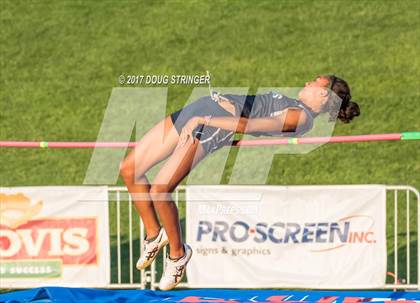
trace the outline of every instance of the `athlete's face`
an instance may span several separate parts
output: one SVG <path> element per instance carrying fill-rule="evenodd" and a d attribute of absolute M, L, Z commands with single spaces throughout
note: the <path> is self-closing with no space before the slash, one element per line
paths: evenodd
<path fill-rule="evenodd" d="M 325 76 L 317 76 L 314 80 L 306 82 L 305 87 L 300 91 L 298 95 L 300 100 L 306 103 L 309 103 L 314 106 L 320 106 L 326 102 L 328 94 L 328 89 L 330 82 L 329 78 Z"/>

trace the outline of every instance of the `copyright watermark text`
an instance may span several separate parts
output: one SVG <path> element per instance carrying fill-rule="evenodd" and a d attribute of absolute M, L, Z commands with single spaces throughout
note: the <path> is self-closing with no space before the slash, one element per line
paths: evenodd
<path fill-rule="evenodd" d="M 120 85 L 155 85 L 166 85 L 170 84 L 177 85 L 200 85 L 209 84 L 210 80 L 210 75 L 123 75 L 123 74 L 118 77 L 118 81 Z"/>

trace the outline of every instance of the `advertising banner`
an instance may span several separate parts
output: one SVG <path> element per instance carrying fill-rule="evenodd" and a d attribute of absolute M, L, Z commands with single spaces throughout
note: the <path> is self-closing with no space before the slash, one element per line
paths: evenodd
<path fill-rule="evenodd" d="M 110 253 L 109 247 L 108 198 L 107 187 L 73 187 L 50 186 L 46 187 L 17 187 L 0 189 L 0 288 L 29 287 L 47 285 L 100 287 L 109 284 Z"/>
<path fill-rule="evenodd" d="M 386 188 L 381 185 L 349 185 L 347 186 L 187 186 L 186 192 L 187 206 L 186 218 L 187 222 L 187 241 L 193 248 L 193 257 L 187 268 L 188 282 L 191 287 L 232 287 L 239 288 L 250 287 L 255 288 L 268 287 L 325 288 L 379 288 L 385 286 L 386 270 Z"/>

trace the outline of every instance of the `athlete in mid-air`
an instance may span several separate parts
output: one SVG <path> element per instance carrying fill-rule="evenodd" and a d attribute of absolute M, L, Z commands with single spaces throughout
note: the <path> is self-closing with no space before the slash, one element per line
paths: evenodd
<path fill-rule="evenodd" d="M 182 241 L 177 207 L 171 198 L 171 194 L 184 177 L 207 155 L 230 143 L 234 133 L 244 133 L 254 135 L 285 136 L 299 137 L 313 128 L 313 120 L 321 113 L 328 113 L 333 121 L 337 118 L 346 123 L 350 122 L 354 117 L 360 115 L 360 109 L 356 102 L 351 101 L 350 88 L 344 80 L 334 76 L 318 76 L 315 80 L 307 82 L 304 88 L 298 93 L 298 99 L 294 99 L 272 92 L 254 96 L 246 96 L 226 94 L 222 95 L 213 94 L 203 97 L 166 117 L 147 132 L 120 165 L 120 173 L 133 199 L 136 208 L 145 226 L 146 237 L 142 254 L 136 265 L 139 270 L 144 269 L 152 263 L 161 248 L 169 243 L 169 254 L 166 259 L 166 266 L 159 285 L 160 289 L 167 290 L 174 288 L 181 280 L 185 272 L 186 266 L 192 255 L 192 248 Z M 146 176 L 146 172 L 163 159 L 167 159 L 151 184 Z M 161 227 L 158 216 L 162 223 Z"/>

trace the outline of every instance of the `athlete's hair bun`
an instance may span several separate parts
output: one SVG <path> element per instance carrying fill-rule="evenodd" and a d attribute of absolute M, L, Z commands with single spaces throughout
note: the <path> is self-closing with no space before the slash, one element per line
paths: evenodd
<path fill-rule="evenodd" d="M 331 98 L 332 101 L 329 107 L 330 115 L 330 119 L 334 119 L 336 117 L 345 123 L 349 123 L 353 118 L 360 115 L 360 110 L 359 106 L 356 102 L 351 100 L 352 99 L 350 91 L 350 87 L 346 81 L 340 78 L 333 75 L 329 76 L 330 82 L 330 89 L 340 98 Z"/>
<path fill-rule="evenodd" d="M 338 118 L 343 122 L 345 123 L 349 123 L 353 118 L 360 115 L 360 109 L 358 104 L 354 101 L 349 101 L 347 102 L 343 102 L 343 103 L 338 114 Z"/>

